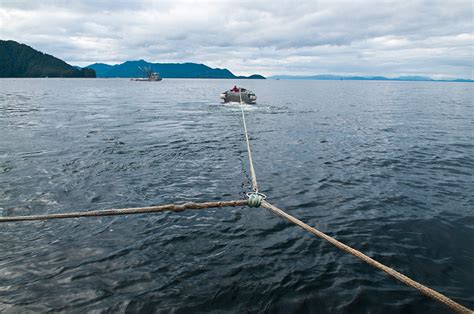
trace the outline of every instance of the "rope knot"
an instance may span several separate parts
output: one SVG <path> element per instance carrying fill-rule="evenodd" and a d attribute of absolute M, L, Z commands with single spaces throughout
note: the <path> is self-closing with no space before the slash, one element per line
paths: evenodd
<path fill-rule="evenodd" d="M 251 207 L 256 208 L 260 207 L 262 201 L 266 199 L 266 195 L 262 193 L 256 192 L 250 192 L 252 193 L 247 193 L 248 201 L 248 206 Z"/>

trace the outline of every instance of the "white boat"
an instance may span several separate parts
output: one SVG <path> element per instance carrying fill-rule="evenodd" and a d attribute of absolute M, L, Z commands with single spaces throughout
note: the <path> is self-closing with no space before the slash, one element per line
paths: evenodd
<path fill-rule="evenodd" d="M 142 71 L 144 75 L 143 76 L 142 78 L 132 78 L 131 81 L 161 81 L 162 79 L 159 73 L 158 72 L 154 72 L 150 69 L 152 68 L 143 68 L 139 67 Z"/>
<path fill-rule="evenodd" d="M 251 104 L 256 104 L 256 100 L 257 98 L 254 92 L 251 91 L 241 87 L 234 86 L 233 88 L 224 92 L 219 96 L 224 103 L 233 102 Z"/>

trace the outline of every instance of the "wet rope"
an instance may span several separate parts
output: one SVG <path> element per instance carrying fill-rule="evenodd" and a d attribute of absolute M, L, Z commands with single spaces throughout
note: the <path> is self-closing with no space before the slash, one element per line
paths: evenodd
<path fill-rule="evenodd" d="M 255 193 L 258 193 L 258 186 L 255 172 L 253 162 L 250 144 L 248 134 L 245 117 L 245 114 L 243 108 L 241 108 L 242 118 L 244 130 L 244 132 L 247 148 L 249 163 L 250 172 L 252 183 L 252 188 Z"/>
<path fill-rule="evenodd" d="M 380 263 L 357 250 L 350 247 L 318 230 L 306 224 L 300 220 L 290 215 L 273 205 L 265 201 L 266 196 L 258 192 L 258 188 L 253 163 L 244 112 L 242 107 L 242 117 L 248 154 L 251 175 L 252 177 L 252 186 L 255 193 L 247 193 L 249 200 L 249 206 L 253 207 L 257 207 L 261 206 L 269 210 L 279 216 L 299 226 L 309 232 L 329 242 L 338 248 L 357 257 L 368 264 L 385 272 L 403 283 L 416 289 L 420 292 L 433 299 L 444 304 L 453 310 L 460 313 L 473 313 L 472 311 L 440 293 L 421 284 L 398 272 L 391 268 Z"/>
<path fill-rule="evenodd" d="M 343 243 L 308 225 L 273 205 L 265 201 L 266 196 L 258 192 L 257 184 L 250 147 L 244 112 L 242 107 L 242 117 L 244 128 L 251 174 L 254 193 L 247 193 L 249 200 L 249 206 L 254 207 L 262 206 L 277 215 L 299 226 L 305 230 L 327 241 L 340 249 L 357 257 L 368 264 L 385 272 L 401 282 L 416 289 L 420 292 L 433 299 L 444 304 L 453 310 L 459 313 L 473 313 L 471 310 L 438 292 L 419 283 L 389 267 L 382 264 L 359 251 L 348 246 Z M 242 97 L 241 100 L 242 105 Z"/>
<path fill-rule="evenodd" d="M 251 207 L 257 208 L 261 206 L 261 202 L 266 199 L 266 195 L 262 193 L 259 193 L 258 189 L 258 185 L 254 168 L 252 154 L 250 144 L 246 123 L 245 114 L 242 106 L 241 108 L 242 118 L 244 130 L 245 139 L 246 143 L 249 162 L 250 173 L 252 182 L 252 188 L 253 192 L 246 194 L 248 198 L 248 206 Z M 241 90 L 239 87 L 240 104 L 243 105 L 242 99 Z"/>
<path fill-rule="evenodd" d="M 0 217 L 0 223 L 26 221 L 72 218 L 88 217 L 109 216 L 120 215 L 141 214 L 161 212 L 167 211 L 180 212 L 189 209 L 203 209 L 221 207 L 230 207 L 245 206 L 248 204 L 248 200 L 235 200 L 233 201 L 222 201 L 198 203 L 190 202 L 178 205 L 174 204 L 144 207 L 100 210 L 77 212 L 60 213 L 54 214 L 36 215 L 20 216 Z"/>
<path fill-rule="evenodd" d="M 456 302 L 440 293 L 421 284 L 400 273 L 389 267 L 382 264 L 359 251 L 350 247 L 322 232 L 306 224 L 300 220 L 288 214 L 282 210 L 264 200 L 261 205 L 275 214 L 299 226 L 305 230 L 327 241 L 341 250 L 353 255 L 372 266 L 381 270 L 405 284 L 416 289 L 420 292 L 433 299 L 444 304 L 453 310 L 459 313 L 474 313 L 471 310 Z"/>

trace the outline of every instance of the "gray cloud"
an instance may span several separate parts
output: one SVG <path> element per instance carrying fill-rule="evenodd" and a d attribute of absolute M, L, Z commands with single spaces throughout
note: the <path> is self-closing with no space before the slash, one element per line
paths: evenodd
<path fill-rule="evenodd" d="M 238 74 L 320 74 L 325 73 L 367 75 L 427 75 L 435 77 L 455 77 L 474 78 L 474 13 L 471 1 L 290 1 L 105 1 L 20 1 L 0 0 L 0 38 L 19 41 L 56 56 L 72 64 L 85 65 L 96 62 L 119 63 L 128 60 L 144 59 L 154 62 L 201 62 L 216 67 L 226 67 Z"/>

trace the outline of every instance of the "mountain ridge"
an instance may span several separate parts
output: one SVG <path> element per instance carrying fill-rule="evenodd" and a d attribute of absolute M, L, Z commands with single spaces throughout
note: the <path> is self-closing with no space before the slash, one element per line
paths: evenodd
<path fill-rule="evenodd" d="M 323 74 L 321 75 L 311 75 L 307 76 L 291 75 L 277 75 L 266 77 L 269 79 L 273 79 L 280 80 L 278 79 L 289 80 L 352 80 L 375 81 L 417 81 L 440 82 L 474 82 L 474 80 L 457 78 L 459 79 L 433 79 L 429 77 L 423 76 L 400 76 L 391 78 L 382 76 L 347 76 L 327 74 Z"/>
<path fill-rule="evenodd" d="M 78 69 L 60 59 L 37 50 L 27 45 L 10 40 L 0 40 L 0 77 L 87 77 L 96 77 L 95 71 L 87 68 Z"/>
<path fill-rule="evenodd" d="M 263 76 L 256 74 L 246 77 L 247 76 L 236 76 L 229 70 L 225 68 L 212 68 L 204 64 L 188 62 L 180 63 L 151 63 L 142 59 L 140 60 L 130 60 L 119 64 L 111 65 L 103 63 L 96 63 L 86 66 L 95 70 L 98 78 L 111 78 L 115 77 L 126 78 L 139 77 L 143 75 L 141 68 L 147 68 L 152 71 L 159 72 L 161 77 L 166 78 L 207 78 L 240 79 L 244 78 L 255 79 L 266 79 Z"/>

